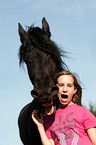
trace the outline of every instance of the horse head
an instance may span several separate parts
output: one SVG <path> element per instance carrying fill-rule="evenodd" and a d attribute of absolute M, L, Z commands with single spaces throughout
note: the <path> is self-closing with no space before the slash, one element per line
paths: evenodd
<path fill-rule="evenodd" d="M 31 92 L 31 94 L 33 97 L 38 99 L 43 105 L 47 103 L 47 104 L 52 102 L 53 98 L 57 93 L 58 91 L 58 86 L 57 88 L 54 82 L 54 75 L 60 71 L 64 70 L 64 66 L 63 62 L 61 58 L 61 54 L 60 50 L 54 42 L 50 39 L 51 35 L 50 29 L 48 24 L 45 18 L 43 18 L 42 21 L 42 28 L 32 26 L 28 27 L 28 29 L 26 32 L 23 28 L 19 22 L 18 24 L 19 32 L 21 43 L 19 54 L 20 58 L 20 64 L 23 62 L 25 62 L 27 66 L 28 73 L 30 80 L 34 87 L 34 88 Z"/>

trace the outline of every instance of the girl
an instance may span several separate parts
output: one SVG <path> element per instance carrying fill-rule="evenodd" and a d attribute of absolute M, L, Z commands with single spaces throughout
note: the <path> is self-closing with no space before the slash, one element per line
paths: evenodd
<path fill-rule="evenodd" d="M 57 110 L 55 115 L 51 115 L 45 118 L 45 127 L 44 125 L 44 121 L 42 113 L 40 119 L 37 114 L 38 112 L 38 110 L 34 110 L 32 113 L 32 117 L 33 121 L 37 124 L 38 130 L 40 134 L 42 143 L 44 145 L 86 145 L 84 144 L 91 145 L 96 145 L 96 119 L 94 115 L 87 109 L 83 107 L 79 106 L 80 104 L 81 95 L 82 91 L 81 87 L 78 82 L 75 76 L 75 75 L 68 71 L 64 71 L 59 73 L 55 76 L 55 81 L 57 86 L 59 87 L 59 91 L 57 95 L 59 100 L 59 106 Z M 77 100 L 77 103 L 76 101 L 76 97 L 79 102 L 79 104 Z"/>

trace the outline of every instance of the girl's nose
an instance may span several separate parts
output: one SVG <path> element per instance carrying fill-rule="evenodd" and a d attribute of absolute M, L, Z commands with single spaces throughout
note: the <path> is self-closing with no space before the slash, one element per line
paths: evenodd
<path fill-rule="evenodd" d="M 63 88 L 63 92 L 66 93 L 67 91 L 67 87 L 65 85 Z"/>
<path fill-rule="evenodd" d="M 64 93 L 67 93 L 67 91 L 63 90 Z"/>

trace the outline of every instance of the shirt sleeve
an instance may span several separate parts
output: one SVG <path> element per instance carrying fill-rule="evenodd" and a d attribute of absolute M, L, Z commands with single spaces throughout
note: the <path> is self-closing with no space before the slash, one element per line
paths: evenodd
<path fill-rule="evenodd" d="M 85 130 L 89 129 L 90 128 L 96 127 L 96 118 L 89 110 L 85 108 L 84 115 L 84 124 Z"/>
<path fill-rule="evenodd" d="M 46 134 L 49 139 L 53 138 L 52 137 L 51 132 L 48 128 L 48 130 L 46 130 Z"/>

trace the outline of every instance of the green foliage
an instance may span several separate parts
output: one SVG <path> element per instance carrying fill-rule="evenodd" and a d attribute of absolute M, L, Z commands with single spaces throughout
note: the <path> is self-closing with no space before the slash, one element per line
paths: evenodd
<path fill-rule="evenodd" d="M 89 109 L 94 116 L 96 117 L 96 105 L 93 105 L 91 102 L 89 105 L 90 108 Z"/>

